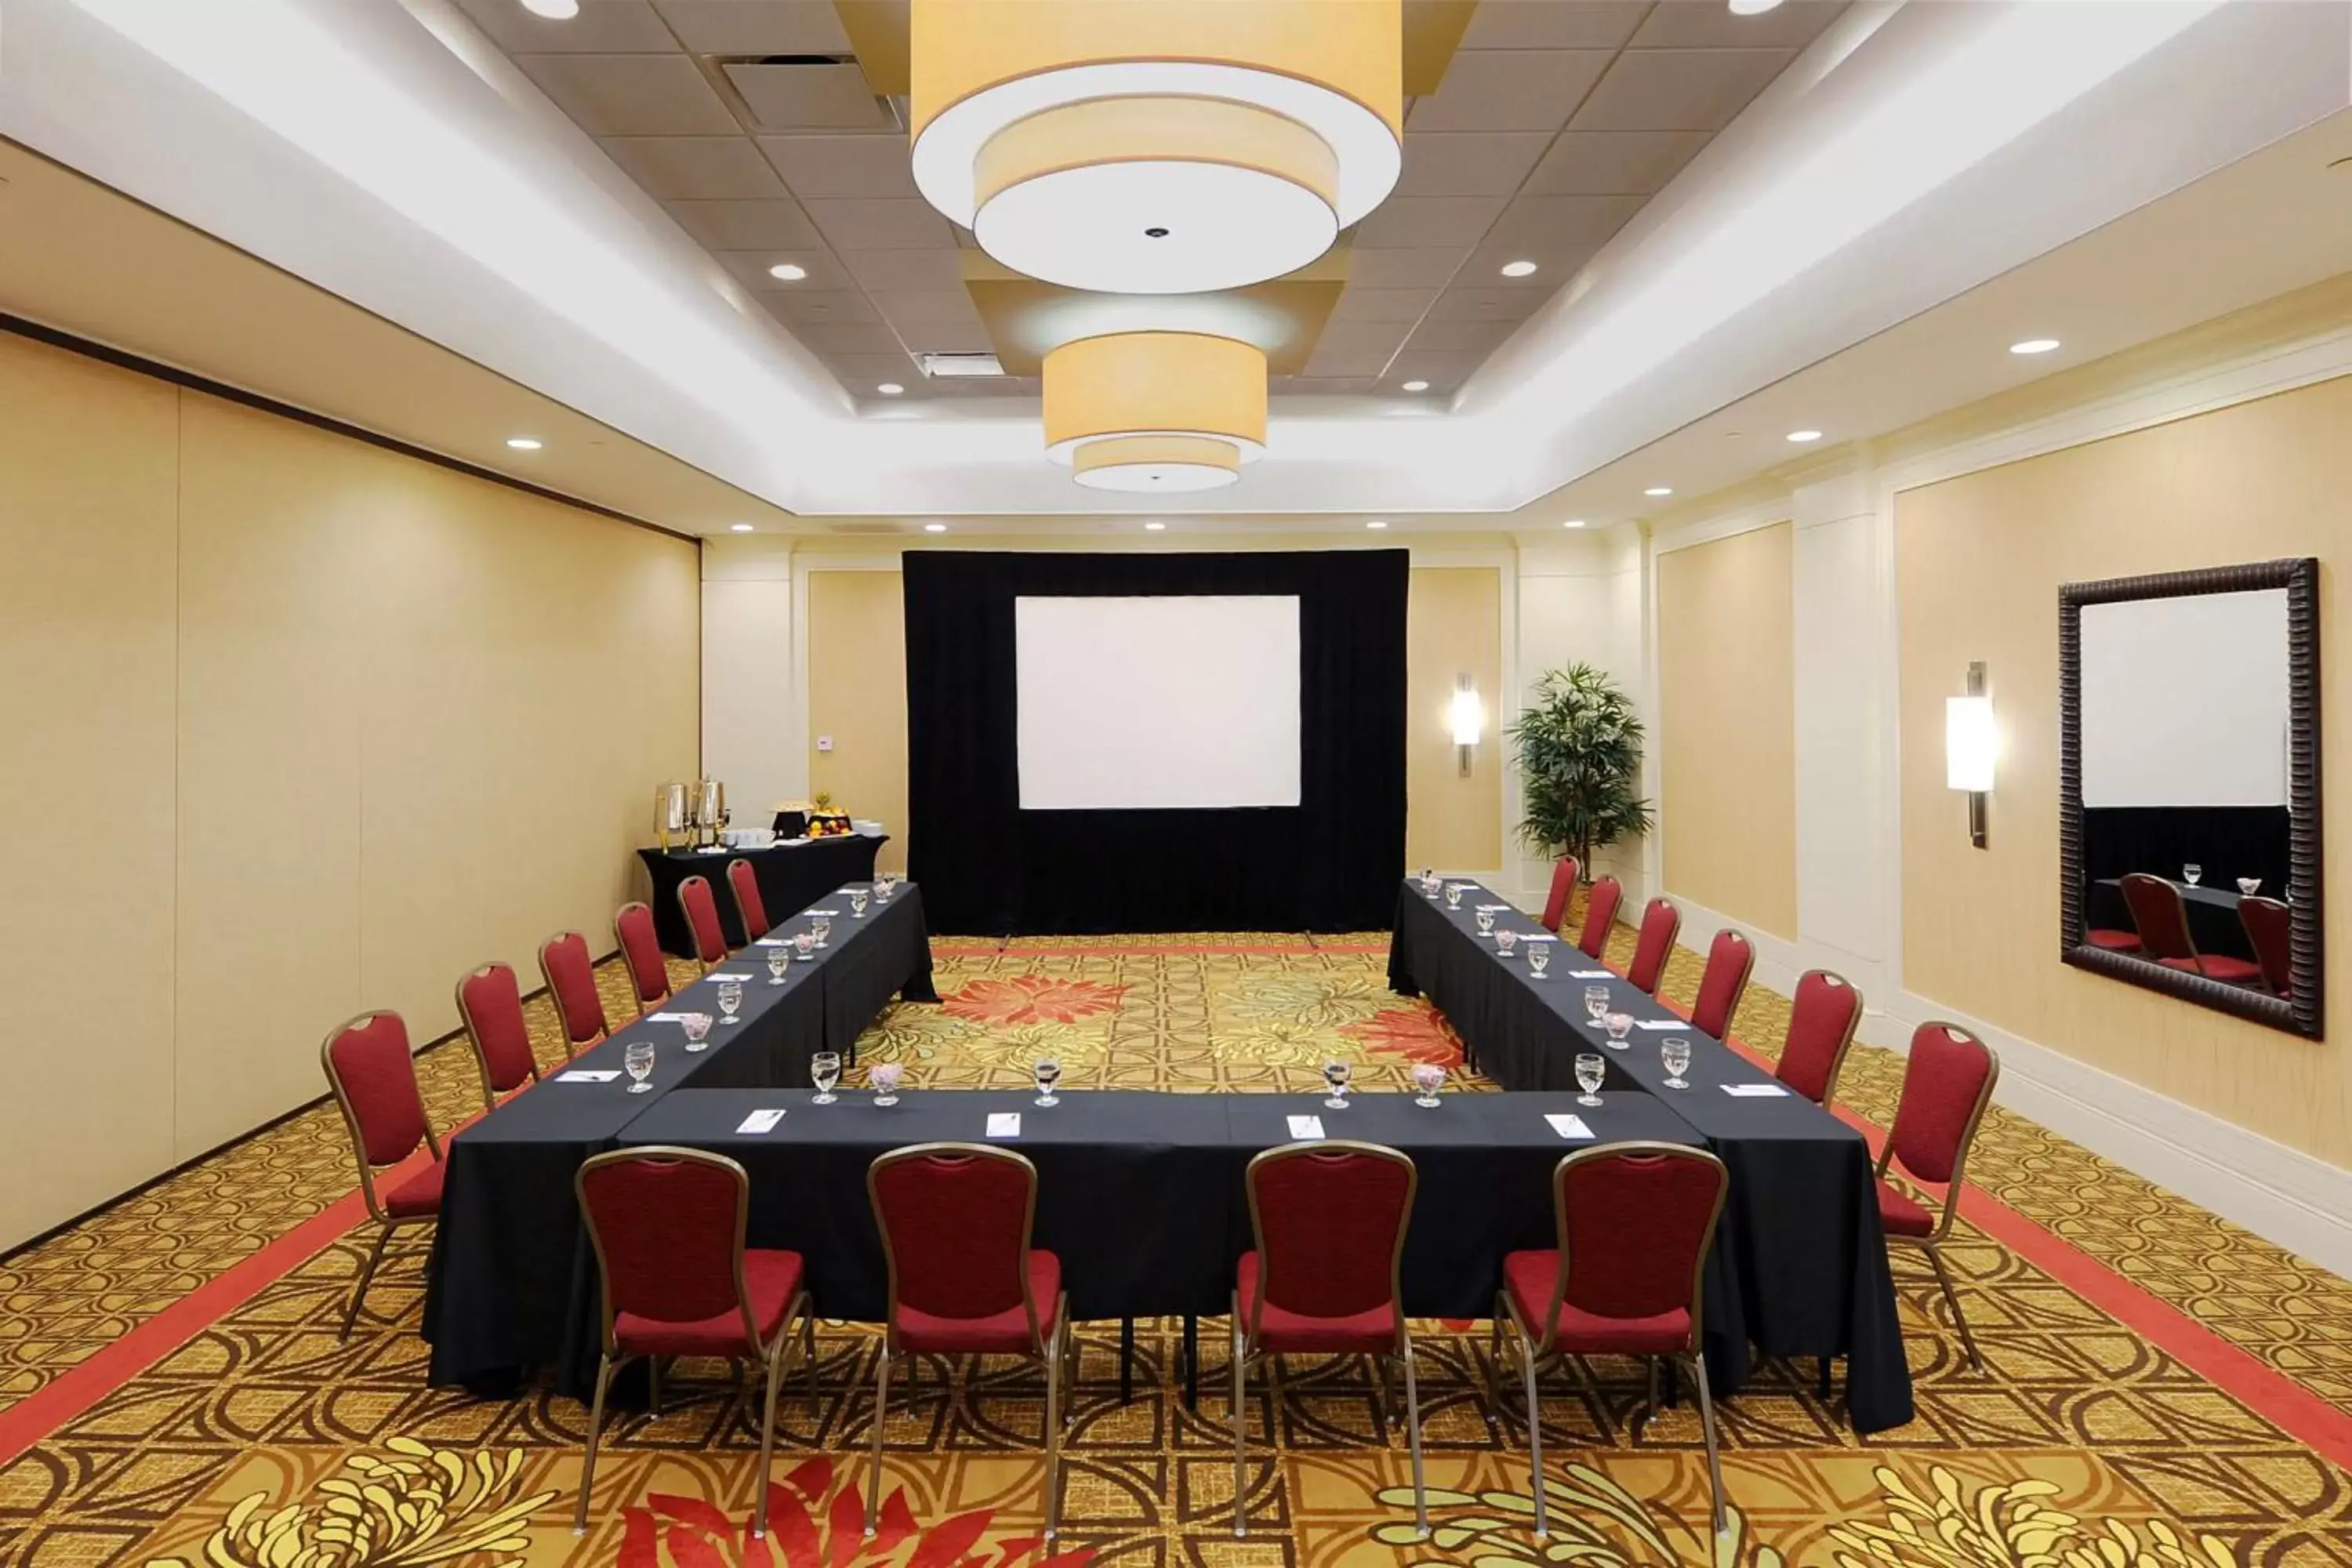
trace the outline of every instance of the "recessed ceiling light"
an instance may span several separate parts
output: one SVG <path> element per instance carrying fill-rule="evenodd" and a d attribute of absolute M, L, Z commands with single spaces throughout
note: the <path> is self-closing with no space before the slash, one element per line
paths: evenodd
<path fill-rule="evenodd" d="M 527 437 L 515 437 L 508 438 L 506 445 L 510 448 L 521 451 L 535 451 L 542 448 L 543 443 L 539 439 Z"/>
<path fill-rule="evenodd" d="M 1427 390 L 1430 384 L 1425 380 L 1408 380 L 1402 384 L 1403 392 L 1412 393 L 1416 393 Z"/>
<path fill-rule="evenodd" d="M 1816 429 L 1801 429 L 1788 433 L 1786 441 L 1797 444 L 1805 444 L 1822 439 L 1822 432 Z"/>
<path fill-rule="evenodd" d="M 1501 275 L 1507 278 L 1522 278 L 1532 275 L 1538 270 L 1538 264 L 1531 260 L 1521 259 L 1511 261 L 1503 265 L 1500 269 Z"/>
<path fill-rule="evenodd" d="M 2057 349 L 2062 345 L 2059 340 L 2048 338 L 2037 338 L 2021 341 L 2011 345 L 2010 352 L 2016 355 L 2033 355 L 2049 353 Z"/>
<path fill-rule="evenodd" d="M 1674 492 L 1670 487 L 1652 487 L 1645 489 L 1644 495 L 1654 498 L 1662 498 L 1671 496 Z"/>
<path fill-rule="evenodd" d="M 1734 16 L 1754 16 L 1763 14 L 1778 7 L 1782 0 L 1729 0 L 1728 8 Z"/>
<path fill-rule="evenodd" d="M 778 263 L 768 269 L 772 277 L 782 281 L 796 281 L 804 279 L 808 275 L 805 268 L 794 263 Z"/>
<path fill-rule="evenodd" d="M 747 533 L 754 531 L 754 525 L 747 522 L 738 522 L 730 525 L 730 531 L 738 533 Z"/>
<path fill-rule="evenodd" d="M 924 525 L 926 532 L 941 533 L 947 531 L 948 525 L 942 522 L 930 522 Z"/>
<path fill-rule="evenodd" d="M 1569 529 L 1583 529 L 1586 525 L 1586 520 L 1580 519 L 1564 520 L 1562 526 Z"/>
<path fill-rule="evenodd" d="M 898 383 L 887 382 L 877 384 L 877 390 L 882 396 L 896 396 L 901 395 L 904 390 L 903 385 Z"/>
<path fill-rule="evenodd" d="M 1369 521 L 1365 526 L 1370 530 L 1385 530 L 1389 525 L 1385 521 Z"/>
<path fill-rule="evenodd" d="M 579 11 L 579 0 L 520 0 L 523 9 L 541 17 L 557 20 L 567 20 L 575 17 Z"/>
<path fill-rule="evenodd" d="M 1163 521 L 1150 521 L 1144 524 L 1146 531 L 1165 531 L 1166 525 Z"/>

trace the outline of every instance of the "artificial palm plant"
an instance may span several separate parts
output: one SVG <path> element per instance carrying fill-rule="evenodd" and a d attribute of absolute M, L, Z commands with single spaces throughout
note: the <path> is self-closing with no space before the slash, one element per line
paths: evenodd
<path fill-rule="evenodd" d="M 1535 703 L 1525 709 L 1507 732 L 1522 775 L 1526 816 L 1518 828 L 1523 838 L 1543 854 L 1573 853 L 1589 878 L 1593 850 L 1649 831 L 1654 810 L 1639 791 L 1643 727 L 1626 694 L 1600 669 L 1580 662 L 1546 674 L 1538 685 Z"/>

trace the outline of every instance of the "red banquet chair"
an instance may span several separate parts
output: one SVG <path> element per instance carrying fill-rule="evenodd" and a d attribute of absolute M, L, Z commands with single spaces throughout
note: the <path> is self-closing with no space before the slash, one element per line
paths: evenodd
<path fill-rule="evenodd" d="M 541 1079 L 513 967 L 502 962 L 490 962 L 469 971 L 456 985 L 456 1003 L 465 1035 L 475 1058 L 486 1111 L 495 1109 L 500 1098 Z"/>
<path fill-rule="evenodd" d="M 1875 1166 L 1878 1205 L 1886 1239 L 1919 1247 L 1928 1258 L 1974 1371 L 1985 1369 L 1940 1249 L 1957 1218 L 1966 1159 L 1999 1078 L 1999 1058 L 1971 1033 L 1949 1022 L 1921 1024 L 1913 1036 L 1895 1117 Z M 1892 1163 L 1916 1183 L 1946 1187 L 1939 1212 L 1933 1211 L 1885 1179 Z"/>
<path fill-rule="evenodd" d="M 1413 1162 L 1397 1150 L 1367 1143 L 1332 1141 L 1292 1143 L 1254 1156 L 1245 1174 L 1255 1248 L 1239 1259 L 1233 1315 L 1231 1418 L 1234 1448 L 1234 1533 L 1245 1537 L 1246 1384 L 1248 1367 L 1285 1353 L 1365 1355 L 1376 1372 L 1383 1431 L 1388 1411 L 1386 1362 L 1402 1363 L 1418 1527 L 1428 1535 L 1418 1398 L 1411 1339 L 1401 1303 L 1400 1262 L 1418 1184 Z"/>
<path fill-rule="evenodd" d="M 1741 1001 L 1754 966 L 1755 952 L 1751 942 L 1737 929 L 1727 928 L 1718 931 L 1711 943 L 1695 1003 L 1686 1016 L 1693 1027 L 1721 1041 L 1728 1038 L 1731 1021 Z M 1669 1004 L 1670 1011 L 1682 1011 Z"/>
<path fill-rule="evenodd" d="M 2259 966 L 2263 983 L 2279 997 L 2292 995 L 2291 908 L 2286 903 L 2268 898 L 2247 896 L 2241 899 L 2237 910 Z"/>
<path fill-rule="evenodd" d="M 615 934 L 640 1009 L 648 1009 L 672 995 L 672 988 L 652 910 L 643 902 L 633 901 L 621 905 L 614 917 Z"/>
<path fill-rule="evenodd" d="M 539 963 L 547 989 L 552 1000 L 565 1037 L 567 1055 L 572 1056 L 607 1037 L 610 1027 L 595 978 L 593 961 L 584 936 L 577 931 L 562 931 L 545 940 L 539 950 Z"/>
<path fill-rule="evenodd" d="M 1606 944 L 1622 899 L 1622 885 L 1616 878 L 1605 875 L 1595 879 L 1589 891 L 1586 914 L 1576 945 L 1590 960 L 1601 961 L 1605 956 Z"/>
<path fill-rule="evenodd" d="M 1548 1536 L 1538 1376 L 1543 1366 L 1564 1358 L 1594 1355 L 1641 1356 L 1648 1361 L 1650 1384 L 1644 1423 L 1658 1406 L 1658 1357 L 1687 1363 L 1696 1390 L 1710 1476 L 1713 1527 L 1720 1534 L 1726 1517 L 1715 1415 L 1702 1352 L 1702 1279 L 1728 1184 L 1726 1166 L 1706 1151 L 1661 1142 L 1628 1142 L 1588 1147 L 1561 1159 L 1553 1177 L 1558 1246 L 1553 1249 L 1512 1252 L 1503 1261 L 1504 1284 L 1496 1308 L 1491 1352 L 1498 1378 L 1507 1328 L 1517 1336 L 1527 1408 L 1536 1536 Z"/>
<path fill-rule="evenodd" d="M 1840 975 L 1817 968 L 1801 976 L 1794 993 L 1783 1049 L 1774 1070 L 1778 1080 L 1826 1110 L 1833 1103 L 1838 1079 L 1853 1040 L 1864 1007 L 1862 994 Z"/>
<path fill-rule="evenodd" d="M 396 1012 L 370 1010 L 346 1021 L 326 1036 L 321 1047 L 321 1066 L 353 1144 L 362 1196 L 378 1234 L 354 1286 L 339 1337 L 346 1340 L 355 1324 L 367 1290 L 394 1233 L 404 1227 L 432 1225 L 437 1218 L 446 1168 L 442 1149 L 425 1113 L 404 1022 Z M 412 1156 L 421 1145 L 430 1151 L 431 1162 L 422 1171 L 380 1189 L 376 1173 Z"/>
<path fill-rule="evenodd" d="M 677 900 L 687 923 L 695 956 L 705 973 L 726 959 L 729 952 L 713 890 L 707 879 L 699 876 L 685 878 L 677 890 Z"/>
<path fill-rule="evenodd" d="M 1580 862 L 1574 856 L 1562 856 L 1556 864 L 1542 917 L 1543 930 L 1555 933 L 1559 931 L 1567 916 L 1573 892 L 1580 875 Z"/>
<path fill-rule="evenodd" d="M 1636 988 L 1654 997 L 1666 963 L 1673 951 L 1680 922 L 1679 910 L 1667 899 L 1653 898 L 1645 908 L 1637 936 L 1635 951 L 1623 976 Z"/>
<path fill-rule="evenodd" d="M 868 1192 L 888 1269 L 888 1307 L 877 1371 L 871 1468 L 866 1494 L 866 1537 L 875 1536 L 881 1497 L 883 1439 L 892 1358 L 925 1353 L 1021 1355 L 1042 1363 L 1045 1385 L 1045 1540 L 1057 1538 L 1060 1504 L 1059 1465 L 1063 1384 L 1076 1343 L 1069 1332 L 1059 1259 L 1052 1252 L 1031 1247 L 1038 1179 L 1032 1162 L 1013 1151 L 976 1144 L 937 1142 L 908 1146 L 881 1155 L 868 1167 Z"/>
<path fill-rule="evenodd" d="M 814 1398 L 814 1324 L 800 1253 L 746 1247 L 750 1183 L 742 1166 L 722 1155 L 680 1147 L 651 1145 L 601 1153 L 585 1161 L 574 1179 L 578 1203 L 595 1253 L 603 1286 L 603 1337 L 573 1526 L 575 1534 L 584 1533 L 605 1401 L 614 1374 L 632 1358 L 648 1361 L 654 1414 L 659 1410 L 661 1361 L 677 1356 L 749 1358 L 765 1365 L 765 1385 L 754 1536 L 765 1536 L 776 1400 L 789 1363 L 793 1325 L 797 1321 Z"/>
<path fill-rule="evenodd" d="M 2084 944 L 2091 947 L 2125 953 L 2138 953 L 2141 948 L 2140 938 L 2137 932 L 2104 928 L 2092 928 L 2085 931 L 2084 938 Z"/>
<path fill-rule="evenodd" d="M 750 861 L 738 858 L 729 863 L 726 873 L 738 910 L 746 942 L 753 942 L 766 935 L 771 928 L 758 884 L 755 869 Z"/>
<path fill-rule="evenodd" d="M 2129 873 L 2121 879 L 2122 891 L 2137 931 L 2142 950 L 2162 966 L 2231 984 L 2247 984 L 2261 981 L 2263 973 L 2257 963 L 2225 955 L 2200 955 L 2189 928 L 2184 899 L 2179 887 L 2161 878 L 2144 873 Z"/>

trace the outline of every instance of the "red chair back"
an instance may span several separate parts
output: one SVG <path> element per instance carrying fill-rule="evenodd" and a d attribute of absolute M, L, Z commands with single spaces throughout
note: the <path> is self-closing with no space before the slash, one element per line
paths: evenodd
<path fill-rule="evenodd" d="M 1831 1102 L 1843 1062 L 1853 1041 L 1864 1005 L 1861 993 L 1840 976 L 1829 971 L 1817 969 L 1801 975 L 1795 990 L 1785 1042 L 1775 1073 L 1780 1082 L 1825 1108 Z"/>
<path fill-rule="evenodd" d="M 1923 1182 L 1940 1184 L 1955 1180 L 1998 1078 L 1998 1058 L 1979 1038 L 1954 1024 L 1933 1022 L 1921 1025 L 1914 1034 L 1888 1148 L 1907 1172 Z"/>
<path fill-rule="evenodd" d="M 771 928 L 758 885 L 755 868 L 748 860 L 737 859 L 729 863 L 727 875 L 738 909 L 746 941 L 754 941 L 766 934 Z"/>
<path fill-rule="evenodd" d="M 649 1146 L 602 1153 L 584 1162 L 576 1177 L 578 1202 L 597 1257 L 604 1285 L 607 1349 L 613 1348 L 613 1321 L 620 1313 L 666 1323 L 696 1322 L 740 1309 L 750 1327 L 748 1302 L 742 1285 L 742 1264 L 748 1214 L 749 1182 L 742 1167 L 721 1155 L 683 1148 Z"/>
<path fill-rule="evenodd" d="M 1412 1160 L 1397 1151 L 1377 1145 L 1335 1142 L 1288 1145 L 1256 1154 L 1247 1168 L 1245 1183 L 1260 1264 L 1256 1300 L 1245 1305 L 1254 1327 L 1265 1305 L 1309 1317 L 1347 1317 L 1398 1305 L 1401 1256 L 1418 1182 Z"/>
<path fill-rule="evenodd" d="M 639 1005 L 648 1006 L 671 995 L 669 979 L 652 910 L 645 903 L 633 901 L 621 906 L 614 919 L 615 932 Z"/>
<path fill-rule="evenodd" d="M 707 966 L 725 960 L 728 952 L 714 895 L 707 879 L 698 876 L 688 877 L 679 886 L 677 897 L 690 932 L 697 957 Z"/>
<path fill-rule="evenodd" d="M 2237 910 L 2267 986 L 2281 997 L 2292 994 L 2291 908 L 2282 901 L 2262 897 L 2242 897 Z"/>
<path fill-rule="evenodd" d="M 972 1144 L 932 1143 L 897 1150 L 878 1157 L 868 1169 L 868 1191 L 888 1267 L 892 1319 L 901 1307 L 949 1320 L 988 1317 L 1026 1305 L 1034 1331 L 1038 1305 L 1030 1300 L 1027 1265 L 1036 1187 L 1035 1170 L 1028 1160 L 1010 1151 Z"/>
<path fill-rule="evenodd" d="M 1576 946 L 1589 957 L 1596 961 L 1604 958 L 1607 942 L 1622 897 L 1622 884 L 1612 875 L 1595 879 L 1589 891 L 1587 911 Z"/>
<path fill-rule="evenodd" d="M 575 1055 L 578 1047 L 598 1040 L 610 1030 L 595 980 L 593 961 L 583 935 L 568 931 L 547 939 L 540 948 L 540 965 L 570 1047 Z"/>
<path fill-rule="evenodd" d="M 1566 918 L 1574 890 L 1580 874 L 1580 863 L 1573 856 L 1562 856 L 1556 864 L 1542 919 L 1543 929 L 1548 931 L 1558 932 Z"/>
<path fill-rule="evenodd" d="M 1700 1279 L 1727 1188 L 1727 1170 L 1717 1157 L 1702 1150 L 1664 1143 L 1630 1142 L 1598 1146 L 1564 1157 L 1555 1169 L 1554 1188 L 1561 1274 L 1556 1298 L 1589 1314 L 1610 1319 L 1636 1319 L 1688 1310 L 1694 1342 L 1699 1331 Z"/>
<path fill-rule="evenodd" d="M 331 1032 L 321 1047 L 323 1069 L 365 1167 L 378 1168 L 395 1164 L 432 1139 L 404 1020 L 394 1011 L 374 1011 L 359 1015 Z"/>
<path fill-rule="evenodd" d="M 2131 873 L 2121 878 L 2121 889 L 2147 956 L 2159 960 L 2168 958 L 2195 959 L 2197 951 L 2188 927 L 2185 901 L 2178 887 L 2160 878 L 2144 873 Z"/>
<path fill-rule="evenodd" d="M 1678 910 L 1666 898 L 1654 898 L 1645 908 L 1633 959 L 1625 974 L 1629 983 L 1643 992 L 1654 995 L 1677 933 L 1680 918 Z"/>
<path fill-rule="evenodd" d="M 486 1102 L 540 1076 L 514 970 L 504 962 L 493 962 L 476 968 L 458 981 L 456 993 L 457 1009 L 482 1078 Z"/>
<path fill-rule="evenodd" d="M 1731 1023 L 1751 973 L 1755 959 L 1753 945 L 1741 932 L 1727 927 L 1713 939 L 1690 1020 L 1695 1028 L 1719 1040 L 1727 1038 Z"/>

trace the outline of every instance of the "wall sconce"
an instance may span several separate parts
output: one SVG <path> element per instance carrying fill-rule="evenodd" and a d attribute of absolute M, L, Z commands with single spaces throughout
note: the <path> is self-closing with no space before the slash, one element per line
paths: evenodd
<path fill-rule="evenodd" d="M 1472 751 L 1481 741 L 1485 713 L 1469 673 L 1459 674 L 1457 689 L 1452 700 L 1450 718 L 1454 739 L 1458 750 L 1460 776 L 1468 777 L 1472 771 Z"/>
<path fill-rule="evenodd" d="M 1969 664 L 1965 696 L 1948 698 L 1946 735 L 1948 787 L 1969 795 L 1969 834 L 1971 846 L 1983 849 L 1987 844 L 1987 796 L 1994 786 L 1997 737 L 1991 700 L 1985 690 L 1985 665 L 1979 661 Z"/>

